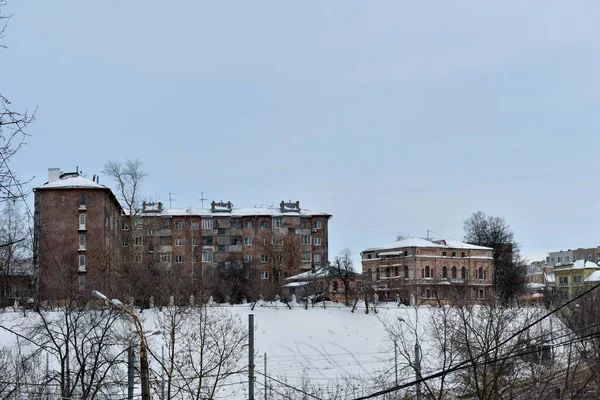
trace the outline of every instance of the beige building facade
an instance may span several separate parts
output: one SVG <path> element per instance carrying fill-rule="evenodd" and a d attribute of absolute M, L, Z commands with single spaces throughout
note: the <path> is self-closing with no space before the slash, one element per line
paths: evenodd
<path fill-rule="evenodd" d="M 366 281 L 372 284 L 380 300 L 397 300 L 405 304 L 452 304 L 458 301 L 469 301 L 475 303 L 485 304 L 494 300 L 493 285 L 493 249 L 486 247 L 473 245 L 454 240 L 411 238 L 398 241 L 389 245 L 367 249 L 362 252 L 362 271 Z"/>

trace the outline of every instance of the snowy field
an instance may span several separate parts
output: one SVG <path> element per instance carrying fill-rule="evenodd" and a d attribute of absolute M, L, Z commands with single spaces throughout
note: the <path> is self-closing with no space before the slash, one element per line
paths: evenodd
<path fill-rule="evenodd" d="M 214 308 L 237 315 L 244 326 L 248 325 L 248 315 L 253 313 L 255 329 L 256 379 L 255 392 L 257 398 L 264 398 L 264 374 L 268 376 L 267 386 L 278 393 L 291 390 L 289 386 L 304 388 L 322 399 L 343 387 L 349 392 L 338 398 L 350 398 L 370 393 L 393 384 L 396 377 L 394 343 L 390 331 L 400 334 L 397 366 L 400 383 L 414 379 L 414 371 L 409 366 L 413 353 L 415 338 L 419 339 L 423 363 L 423 375 L 436 371 L 439 365 L 434 349 L 434 339 L 431 334 L 431 317 L 440 309 L 427 307 L 398 307 L 394 303 L 380 304 L 376 313 L 371 310 L 367 315 L 361 303 L 353 314 L 350 308 L 336 303 L 318 304 L 305 310 L 301 304 L 293 304 L 291 311 L 285 304 L 261 303 L 251 310 L 251 304 L 231 306 L 215 304 Z M 248 374 L 238 374 L 230 377 L 217 398 L 246 399 L 247 395 Z M 34 319 L 35 313 L 25 316 L 21 313 L 8 310 L 0 314 L 0 325 L 25 335 L 25 327 Z M 159 331 L 160 310 L 144 310 L 140 315 L 146 332 Z M 164 343 L 161 335 L 148 335 L 148 345 L 155 354 L 160 354 Z M 16 335 L 4 329 L 0 329 L 0 347 L 16 343 Z M 133 330 L 133 324 L 124 319 L 123 329 Z M 247 364 L 247 350 L 245 346 L 242 363 Z M 523 309 L 523 314 L 532 314 L 531 310 Z M 268 358 L 265 372 L 264 353 Z M 535 313 L 541 314 L 541 310 L 533 309 Z M 557 325 L 553 330 L 560 331 Z M 153 360 L 149 361 L 152 370 Z"/>

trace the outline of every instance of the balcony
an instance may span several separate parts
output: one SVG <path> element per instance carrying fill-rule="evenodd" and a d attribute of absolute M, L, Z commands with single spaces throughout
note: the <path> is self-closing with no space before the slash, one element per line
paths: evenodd
<path fill-rule="evenodd" d="M 230 246 L 226 246 L 226 251 L 231 252 L 242 252 L 242 245 L 228 245 Z"/>

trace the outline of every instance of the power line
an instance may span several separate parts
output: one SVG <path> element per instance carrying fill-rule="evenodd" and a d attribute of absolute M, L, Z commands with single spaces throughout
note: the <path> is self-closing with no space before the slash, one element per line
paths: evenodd
<path fill-rule="evenodd" d="M 354 195 L 350 195 L 330 197 L 305 200 L 303 202 L 313 202 L 334 200 L 347 199 L 351 199 L 368 197 L 391 196 L 412 193 L 432 191 L 443 189 L 449 189 L 487 185 L 502 183 L 507 183 L 519 181 L 534 180 L 548 177 L 585 172 L 597 171 L 599 168 L 592 168 L 586 169 L 549 173 L 538 175 L 527 176 L 476 182 L 453 185 L 443 185 L 411 189 L 393 192 L 365 193 Z"/>
<path fill-rule="evenodd" d="M 356 398 L 355 400 L 364 400 L 400 390 L 429 380 L 444 376 L 450 373 L 460 370 L 466 365 L 470 366 L 480 358 L 487 354 L 500 348 L 516 337 L 525 332 L 532 327 L 575 301 L 600 287 L 600 283 L 585 291 L 546 314 L 529 324 L 495 346 L 475 356 L 460 363 L 456 366 L 407 383 L 402 385 L 399 385 L 373 393 L 369 395 Z"/>
<path fill-rule="evenodd" d="M 258 373 L 259 375 L 266 376 L 267 378 L 287 387 L 294 390 L 306 395 L 317 400 L 323 400 L 318 397 L 303 390 L 290 385 L 286 383 L 276 379 L 270 376 L 255 370 L 255 373 Z"/>

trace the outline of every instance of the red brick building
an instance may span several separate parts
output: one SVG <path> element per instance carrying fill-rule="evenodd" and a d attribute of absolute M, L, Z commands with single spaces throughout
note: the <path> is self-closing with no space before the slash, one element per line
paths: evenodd
<path fill-rule="evenodd" d="M 194 276 L 211 268 L 217 268 L 219 264 L 234 261 L 249 263 L 261 280 L 270 280 L 273 268 L 274 249 L 279 245 L 283 246 L 288 242 L 293 243 L 294 250 L 299 252 L 299 270 L 309 270 L 313 266 L 321 267 L 327 264 L 328 256 L 328 221 L 332 215 L 301 209 L 299 202 L 281 202 L 279 207 L 263 208 L 234 208 L 232 202 L 218 203 L 212 201 L 210 209 L 165 209 L 161 203 L 143 203 L 142 208 L 133 220 L 133 227 L 125 225 L 124 229 L 133 229 L 132 233 L 134 262 L 140 264 L 156 262 L 183 275 Z"/>
<path fill-rule="evenodd" d="M 120 239 L 122 208 L 110 189 L 98 183 L 95 176 L 90 180 L 82 176 L 78 172 L 62 173 L 58 168 L 49 169 L 48 182 L 34 189 L 35 198 L 34 231 L 34 270 L 39 276 L 39 294 L 42 299 L 62 299 L 91 287 L 109 293 L 116 278 L 115 274 L 120 266 Z"/>
<path fill-rule="evenodd" d="M 279 207 L 235 209 L 231 202 L 212 203 L 210 209 L 165 209 L 161 203 L 145 203 L 132 216 L 126 215 L 111 190 L 100 184 L 95 176 L 90 180 L 77 173 L 62 173 L 57 169 L 50 169 L 48 182 L 35 189 L 35 220 L 34 265 L 39 277 L 39 291 L 41 299 L 64 298 L 69 294 L 96 289 L 108 295 L 124 296 L 129 294 L 116 292 L 119 277 L 131 267 L 150 267 L 173 273 L 173 278 L 197 277 L 228 262 L 235 261 L 243 262 L 251 267 L 258 284 L 271 281 L 278 252 L 287 247 L 293 248 L 298 271 L 327 265 L 328 256 L 328 221 L 332 215 L 301 209 L 299 202 L 280 202 Z"/>
<path fill-rule="evenodd" d="M 466 300 L 476 303 L 487 303 L 493 300 L 493 248 L 478 246 L 460 242 L 455 240 L 410 238 L 405 240 L 401 240 L 386 246 L 367 249 L 361 253 L 363 275 L 374 287 L 380 300 L 396 300 L 396 295 L 403 304 L 450 304 L 455 301 Z"/>

